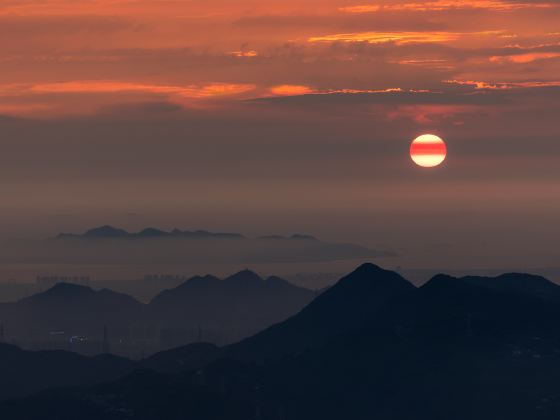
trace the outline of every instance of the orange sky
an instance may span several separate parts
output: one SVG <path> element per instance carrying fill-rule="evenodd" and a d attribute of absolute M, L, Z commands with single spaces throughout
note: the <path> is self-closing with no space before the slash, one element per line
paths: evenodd
<path fill-rule="evenodd" d="M 189 0 L 6 0 L 0 3 L 0 62 L 3 68 L 0 83 L 1 111 L 8 114 L 50 117 L 68 113 L 95 112 L 98 107 L 133 101 L 166 100 L 188 107 L 201 99 L 235 100 L 287 94 L 286 86 L 296 86 L 293 94 L 350 90 L 416 89 L 445 93 L 452 89 L 445 80 L 476 81 L 482 86 L 514 86 L 519 89 L 531 89 L 535 83 L 545 84 L 558 83 L 560 71 L 560 3 L 487 0 L 465 1 L 440 0 L 430 1 L 394 1 L 366 2 L 343 0 L 274 1 Z M 80 110 L 68 96 L 96 94 L 90 106 Z"/>
<path fill-rule="evenodd" d="M 536 220 L 549 220 L 560 208 L 558 152 L 560 96 L 560 1 L 495 0 L 365 1 L 337 0 L 4 0 L 0 2 L 0 137 L 4 148 L 0 163 L 0 191 L 13 218 L 0 223 L 0 236 L 38 219 L 37 202 L 42 202 L 60 217 L 37 222 L 38 231 L 69 230 L 94 223 L 166 224 L 173 208 L 173 220 L 179 224 L 182 211 L 194 228 L 266 233 L 269 223 L 337 239 L 361 241 L 384 248 L 398 247 L 407 232 L 393 237 L 383 229 L 407 227 L 421 237 L 430 237 L 429 226 L 443 228 L 428 247 L 419 238 L 414 248 L 399 250 L 413 255 L 411 264 L 426 265 L 422 252 L 448 240 L 446 232 L 457 212 L 466 212 L 465 236 L 492 231 L 492 238 L 502 237 L 505 227 L 520 226 L 529 214 Z M 409 166 L 407 151 L 411 139 L 427 131 L 440 135 L 448 142 L 449 158 L 433 180 Z M 550 239 L 544 226 L 532 243 L 516 251 L 519 255 Z M 423 230 L 408 223 L 421 213 L 430 215 Z M 458 248 L 450 259 L 461 265 L 467 248 Z M 340 209 L 354 224 L 338 228 Z M 393 218 L 383 225 L 369 224 L 374 215 Z M 216 209 L 234 208 L 225 220 Z M 122 215 L 144 214 L 134 223 Z M 513 212 L 510 218 L 499 218 L 504 211 Z M 317 208 L 325 217 L 310 216 Z"/>

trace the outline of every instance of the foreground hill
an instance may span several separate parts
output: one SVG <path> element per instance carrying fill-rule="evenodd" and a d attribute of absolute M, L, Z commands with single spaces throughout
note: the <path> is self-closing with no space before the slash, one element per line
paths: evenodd
<path fill-rule="evenodd" d="M 323 344 L 329 339 L 346 332 L 361 328 L 368 323 L 385 303 L 395 296 L 414 290 L 414 286 L 395 272 L 384 270 L 372 264 L 364 264 L 350 274 L 344 277 L 335 285 L 323 293 L 300 312 L 284 322 L 277 324 L 254 336 L 228 347 L 228 353 L 237 358 L 255 360 L 280 357 L 287 354 L 299 353 L 309 347 L 315 347 Z"/>
<path fill-rule="evenodd" d="M 439 274 L 421 288 L 415 288 L 398 275 L 370 264 L 356 270 L 292 318 L 237 344 L 220 349 L 203 347 L 178 349 L 157 356 L 157 367 L 134 373 L 120 380 L 83 388 L 55 389 L 22 400 L 3 403 L 0 410 L 12 419 L 38 420 L 47 411 L 56 419 L 73 419 L 78 408 L 82 419 L 242 419 L 366 419 L 375 418 L 392 420 L 557 419 L 560 412 L 557 384 L 560 379 L 560 308 L 554 296 L 511 285 L 495 287 L 492 279 L 455 278 Z M 531 284 L 531 276 L 517 277 L 515 282 Z"/>
<path fill-rule="evenodd" d="M 65 351 L 25 351 L 15 346 L 0 343 L 0 400 L 12 397 L 17 397 L 51 387 L 92 384 L 97 382 L 117 379 L 132 372 L 135 363 L 127 359 L 111 355 L 102 355 L 94 357 L 88 357 Z"/>

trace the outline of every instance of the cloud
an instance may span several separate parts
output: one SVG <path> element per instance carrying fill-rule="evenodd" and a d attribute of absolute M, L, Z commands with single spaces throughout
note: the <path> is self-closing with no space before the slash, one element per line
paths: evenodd
<path fill-rule="evenodd" d="M 256 86 L 251 84 L 219 83 L 209 83 L 198 85 L 171 85 L 105 80 L 83 80 L 77 81 L 29 84 L 12 84 L 0 85 L 0 98 L 4 99 L 0 107 L 0 112 L 10 115 L 34 115 L 38 117 L 56 117 L 62 115 L 96 114 L 102 108 L 114 108 L 124 104 L 130 105 L 135 102 L 140 106 L 144 104 L 163 103 L 169 104 L 173 102 L 175 107 L 194 106 L 206 106 L 210 103 L 228 98 L 234 98 L 241 97 L 255 90 Z M 161 106 L 152 109 L 152 114 L 161 114 Z M 88 96 L 89 100 L 84 100 L 83 96 Z"/>
<path fill-rule="evenodd" d="M 553 88 L 560 87 L 560 81 L 534 81 L 512 82 L 491 82 L 483 81 L 461 80 L 446 80 L 445 83 L 467 86 L 473 87 L 478 90 L 505 90 L 518 89 Z"/>
<path fill-rule="evenodd" d="M 373 44 L 390 42 L 399 45 L 411 43 L 417 43 L 448 42 L 457 40 L 461 34 L 448 32 L 435 32 L 431 33 L 427 32 L 363 32 L 359 33 L 354 33 L 338 34 L 322 36 L 312 37 L 307 40 L 310 42 L 365 42 Z"/>
<path fill-rule="evenodd" d="M 309 86 L 299 85 L 277 85 L 279 86 L 274 86 L 270 88 L 270 92 L 274 95 L 279 96 L 286 96 L 303 95 L 313 93 L 316 91 Z"/>
<path fill-rule="evenodd" d="M 496 56 L 492 56 L 488 59 L 492 62 L 501 63 L 509 63 L 522 64 L 529 63 L 534 61 L 555 58 L 560 58 L 560 52 L 531 52 L 533 53 L 528 53 L 512 55 Z"/>
<path fill-rule="evenodd" d="M 190 98 L 208 98 L 232 95 L 236 95 L 250 91 L 254 89 L 254 85 L 246 84 L 212 83 L 200 86 L 193 85 L 181 86 L 150 84 L 103 80 L 105 81 L 87 80 L 85 81 L 73 81 L 69 82 L 36 84 L 27 87 L 9 86 L 5 89 L 12 92 L 16 91 L 23 92 L 43 94 L 48 93 L 56 93 L 60 94 L 71 93 L 108 93 L 131 92 L 137 92 L 161 94 L 170 94 Z"/>
<path fill-rule="evenodd" d="M 493 11 L 508 11 L 526 9 L 546 9 L 559 6 L 550 2 L 517 2 L 486 0 L 438 0 L 436 1 L 421 1 L 404 3 L 376 4 L 368 4 L 342 7 L 338 10 L 348 13 L 371 13 L 383 11 L 415 11 L 419 12 L 453 10 L 478 9 Z"/>
<path fill-rule="evenodd" d="M 307 40 L 310 42 L 363 42 L 372 44 L 389 43 L 393 43 L 397 45 L 432 43 L 448 43 L 460 40 L 461 38 L 477 36 L 495 36 L 504 33 L 500 30 L 491 30 L 493 31 L 469 32 L 371 32 L 363 32 L 339 34 L 311 37 Z"/>
<path fill-rule="evenodd" d="M 407 90 L 400 88 L 389 88 L 381 90 L 337 90 L 309 93 L 298 95 L 256 98 L 251 102 L 267 102 L 279 104 L 304 105 L 316 104 L 335 105 L 366 105 L 370 104 L 393 105 L 422 104 L 453 104 L 476 105 L 495 105 L 505 102 L 505 97 L 498 95 L 473 95 L 469 92 L 434 92 L 427 90 Z M 475 82 L 456 83 L 456 84 L 476 87 Z"/>

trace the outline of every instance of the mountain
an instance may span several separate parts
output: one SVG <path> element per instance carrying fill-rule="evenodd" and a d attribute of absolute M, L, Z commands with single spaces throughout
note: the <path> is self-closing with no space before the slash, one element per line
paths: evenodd
<path fill-rule="evenodd" d="M 282 321 L 301 309 L 315 297 L 315 292 L 295 286 L 276 277 L 263 279 L 248 269 L 221 280 L 211 276 L 195 277 L 173 289 L 163 291 L 149 303 L 149 316 L 170 327 L 189 326 L 203 329 L 202 333 L 220 330 L 227 332 L 231 338 L 230 341 L 250 335 L 272 324 Z"/>
<path fill-rule="evenodd" d="M 48 341 L 48 333 L 52 331 L 66 331 L 68 335 L 93 336 L 100 336 L 104 325 L 110 325 L 114 327 L 123 327 L 141 318 L 144 305 L 127 295 L 104 289 L 97 292 L 86 286 L 64 283 L 58 283 L 47 291 L 22 299 L 15 303 L 0 304 L 0 318 L 6 327 L 14 333 L 29 331 L 42 331 L 45 341 Z"/>
<path fill-rule="evenodd" d="M 169 373 L 175 373 L 183 371 L 189 371 L 198 367 L 207 365 L 223 356 L 223 350 L 212 343 L 194 343 L 188 345 L 160 352 L 153 355 L 140 362 L 139 366 L 145 369 L 149 369 L 160 372 Z"/>
<path fill-rule="evenodd" d="M 167 231 L 151 227 L 145 228 L 137 232 L 129 232 L 123 229 L 107 225 L 98 227 L 94 228 L 88 230 L 82 234 L 66 233 L 61 233 L 55 237 L 59 239 L 110 239 L 135 238 L 139 239 L 146 238 L 157 238 L 166 237 L 190 239 L 247 239 L 244 235 L 237 233 L 210 232 L 205 230 L 196 230 L 194 231 L 182 230 L 175 228 L 171 231 Z M 260 236 L 258 239 L 268 240 L 273 239 L 296 240 L 304 240 L 317 241 L 317 239 L 310 235 L 298 234 L 294 234 L 288 237 L 277 235 Z"/>
<path fill-rule="evenodd" d="M 15 346 L 6 344 L 0 344 L 0 401 L 12 397 L 18 397 L 52 387 L 90 385 L 98 382 L 118 379 L 132 372 L 134 365 L 132 361 L 112 355 L 102 355 L 94 357 L 88 357 L 65 351 L 25 351 Z"/>
<path fill-rule="evenodd" d="M 61 233 L 55 238 L 60 239 L 122 239 L 124 238 L 133 239 L 169 237 L 195 239 L 245 239 L 243 235 L 236 233 L 215 233 L 202 230 L 192 231 L 183 231 L 178 229 L 174 229 L 169 232 L 151 227 L 145 228 L 137 232 L 129 232 L 123 229 L 113 227 L 105 224 L 104 226 L 93 228 L 81 234 Z"/>
<path fill-rule="evenodd" d="M 122 229 L 115 228 L 109 225 L 105 225 L 100 227 L 90 229 L 81 235 L 63 233 L 57 236 L 62 239 L 65 238 L 79 237 L 88 238 L 121 238 L 128 237 L 130 234 L 126 231 Z"/>
<path fill-rule="evenodd" d="M 176 349 L 153 356 L 153 368 L 145 361 L 143 367 L 160 371 L 138 371 L 119 380 L 87 387 L 49 390 L 31 397 L 0 404 L 0 411 L 11 419 L 40 420 L 46 411 L 59 420 L 72 420 L 79 408 L 80 418 L 96 420 L 193 418 L 199 420 L 223 419 L 227 420 L 258 419 L 266 420 L 353 419 L 416 420 L 420 419 L 493 420 L 550 420 L 558 418 L 560 410 L 557 387 L 560 376 L 560 332 L 557 327 L 560 317 L 560 307 L 553 297 L 536 295 L 531 288 L 522 292 L 517 285 L 497 289 L 477 282 L 494 281 L 438 275 L 418 289 L 397 274 L 367 263 L 351 273 L 293 317 L 237 344 L 218 349 L 206 344 Z M 242 283 L 250 283 L 252 275 L 246 274 Z"/>
<path fill-rule="evenodd" d="M 560 301 L 560 286 L 552 282 L 541 276 L 518 273 L 509 273 L 494 277 L 483 277 L 471 276 L 463 277 L 462 280 L 469 283 L 501 291 L 506 291 L 523 294 L 528 294 L 548 300 Z"/>
<path fill-rule="evenodd" d="M 335 285 L 320 295 L 310 304 L 297 314 L 282 323 L 273 326 L 258 334 L 228 348 L 228 352 L 237 357 L 255 359 L 278 357 L 283 355 L 301 351 L 311 346 L 319 346 L 329 339 L 347 331 L 359 328 L 373 317 L 380 307 L 395 296 L 412 291 L 416 288 L 397 273 L 385 270 L 373 264 L 364 264 L 348 275 L 344 277 Z"/>
<path fill-rule="evenodd" d="M 149 265 L 171 265 L 184 267 L 193 264 L 237 264 L 304 263 L 362 259 L 395 256 L 393 252 L 382 250 L 374 250 L 358 244 L 325 242 L 309 235 L 297 234 L 287 237 L 275 236 L 251 238 L 238 233 L 212 232 L 201 230 L 190 231 L 175 229 L 168 231 L 152 227 L 133 232 L 109 226 L 103 226 L 89 230 L 82 234 L 64 233 L 45 241 L 25 241 L 12 249 L 3 257 L 6 262 L 19 262 L 26 256 L 26 261 L 45 263 L 88 265 L 125 265 L 139 267 Z"/>
<path fill-rule="evenodd" d="M 102 348 L 106 326 L 109 344 L 113 342 L 112 352 L 133 357 L 140 357 L 145 354 L 202 340 L 223 344 L 249 336 L 264 328 L 287 318 L 301 309 L 315 297 L 315 292 L 295 286 L 277 277 L 263 279 L 254 273 L 246 270 L 222 280 L 212 276 L 194 277 L 173 289 L 162 291 L 148 304 L 142 303 L 127 295 L 105 289 L 97 291 L 82 285 L 59 283 L 48 290 L 13 303 L 0 304 L 0 322 L 4 325 L 9 336 L 22 346 L 39 349 L 72 349 L 89 354 L 97 354 Z"/>

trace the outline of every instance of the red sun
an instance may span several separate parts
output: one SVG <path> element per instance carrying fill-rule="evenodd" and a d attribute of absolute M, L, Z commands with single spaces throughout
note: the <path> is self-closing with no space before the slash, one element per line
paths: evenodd
<path fill-rule="evenodd" d="M 445 160 L 447 153 L 446 143 L 438 136 L 430 134 L 426 134 L 418 137 L 413 141 L 410 147 L 410 154 L 411 158 L 417 165 L 428 168 L 440 165 Z"/>

